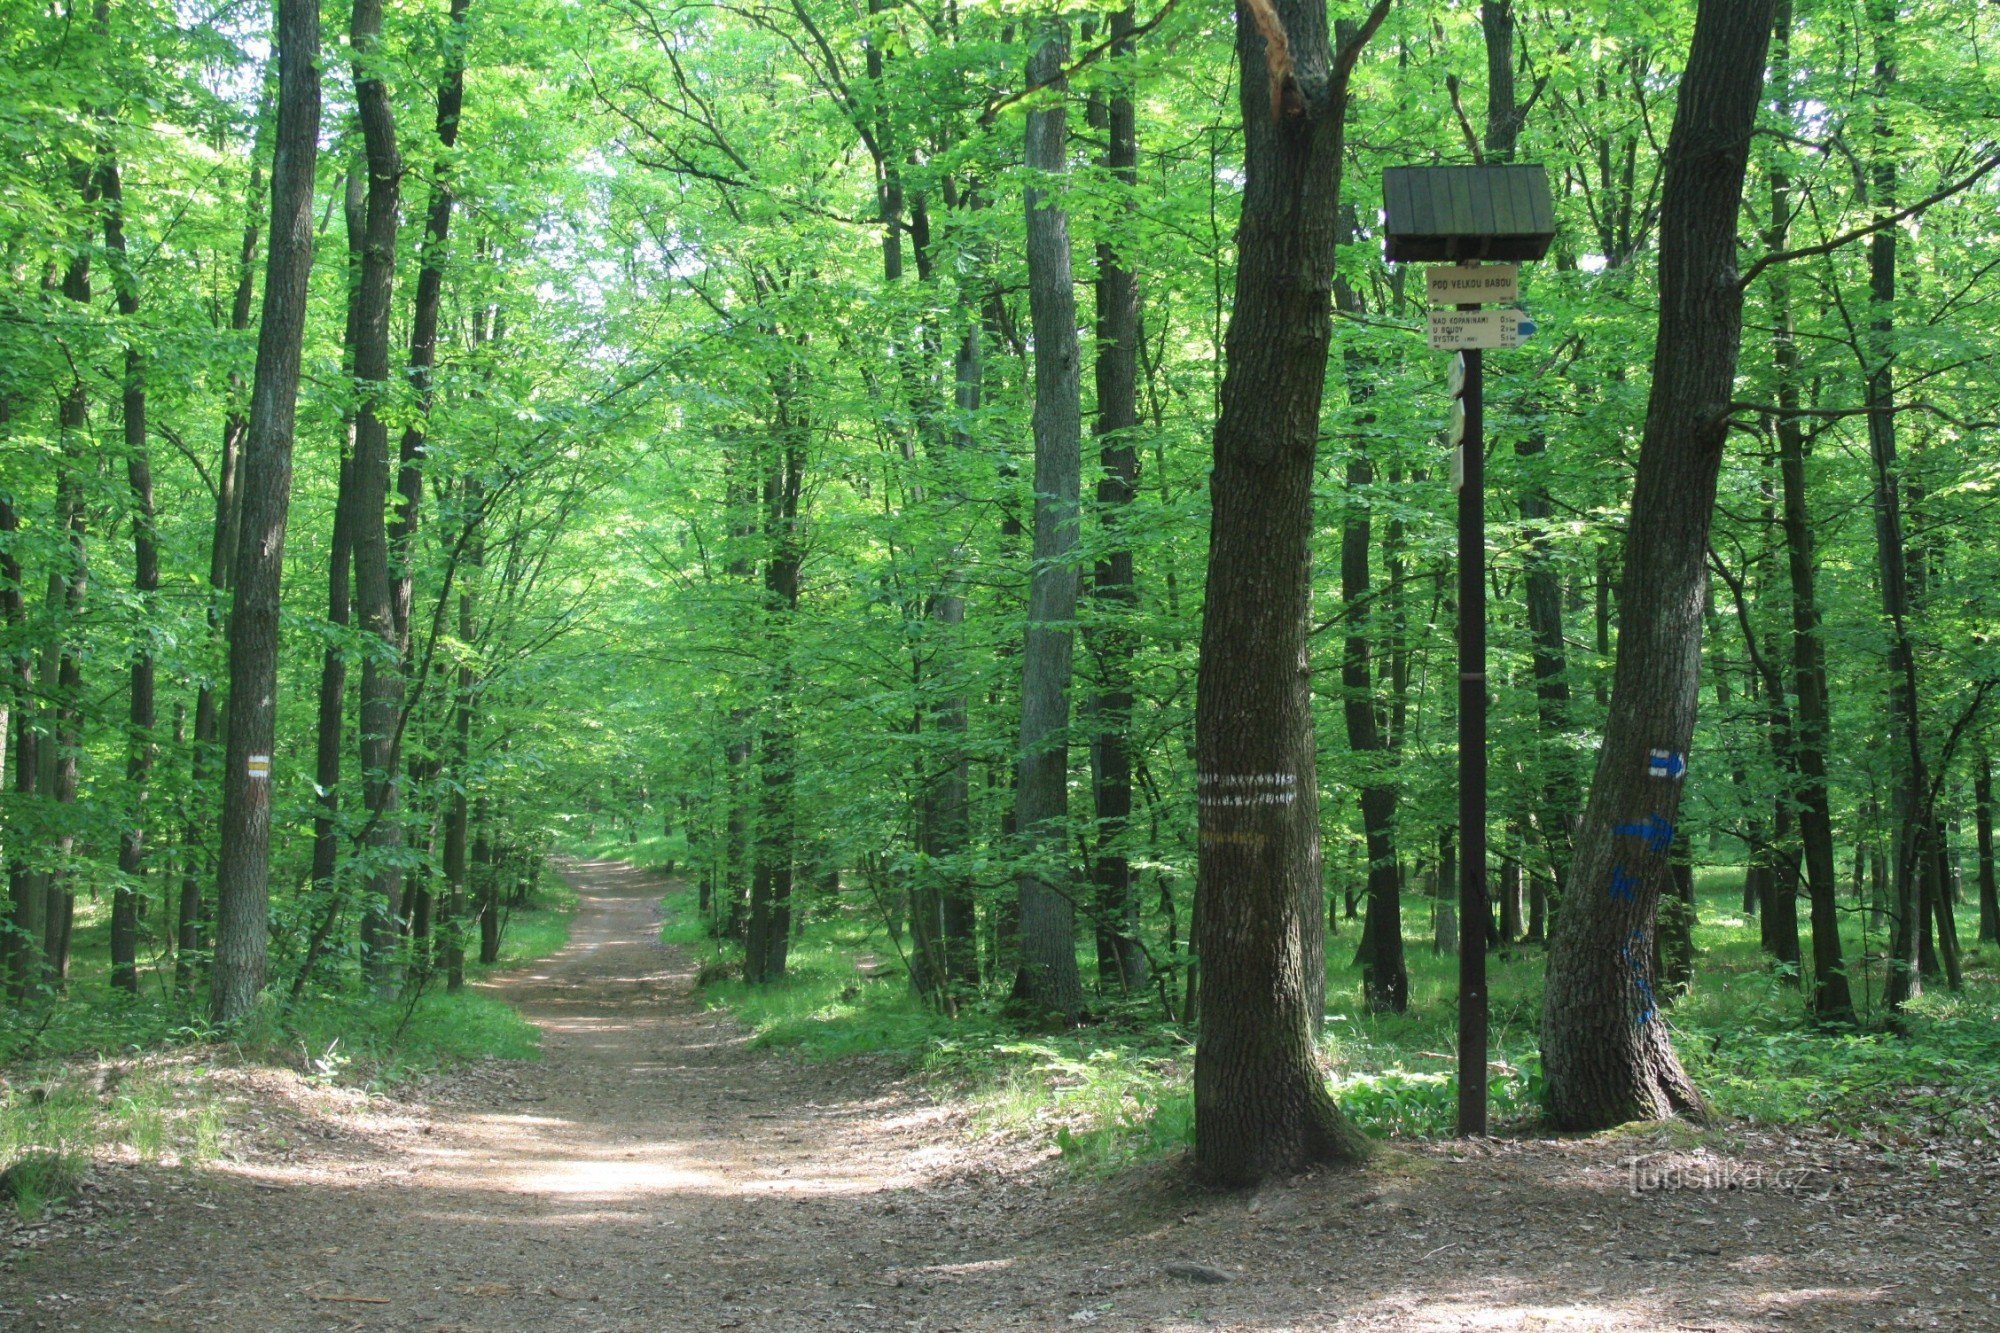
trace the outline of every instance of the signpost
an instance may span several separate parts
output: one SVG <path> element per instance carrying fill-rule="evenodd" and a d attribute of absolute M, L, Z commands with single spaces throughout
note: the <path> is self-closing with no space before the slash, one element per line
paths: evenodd
<path fill-rule="evenodd" d="M 1486 888 L 1487 695 L 1483 464 L 1483 372 L 1485 351 L 1516 349 L 1536 328 L 1518 309 L 1481 309 L 1482 302 L 1510 306 L 1519 300 L 1518 269 L 1514 263 L 1481 264 L 1482 259 L 1531 261 L 1543 257 L 1554 233 L 1553 205 L 1545 170 L 1538 165 L 1499 166 L 1390 168 L 1384 175 L 1385 253 L 1390 262 L 1431 262 L 1427 277 L 1429 347 L 1456 353 L 1450 375 L 1453 486 L 1458 496 L 1459 797 L 1460 891 L 1457 1128 L 1461 1135 L 1482 1136 L 1488 1128 L 1487 1083 L 1488 1009 L 1486 950 L 1492 923 Z M 1672 768 L 1678 755 L 1651 760 L 1656 767 Z"/>
<path fill-rule="evenodd" d="M 1428 318 L 1429 347 L 1434 350 L 1493 349 L 1512 350 L 1534 333 L 1536 325 L 1516 310 L 1482 310 L 1477 308 L 1430 312 Z"/>
<path fill-rule="evenodd" d="M 1437 265 L 1426 270 L 1426 286 L 1428 298 L 1433 305 L 1482 303 L 1511 304 L 1518 301 L 1518 266 L 1512 264 L 1476 265 Z"/>

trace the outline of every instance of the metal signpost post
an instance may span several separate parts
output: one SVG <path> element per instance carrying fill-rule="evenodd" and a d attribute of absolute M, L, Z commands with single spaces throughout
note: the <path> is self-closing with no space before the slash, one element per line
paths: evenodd
<path fill-rule="evenodd" d="M 1486 1072 L 1488 1041 L 1487 936 L 1492 927 L 1486 892 L 1487 703 L 1483 461 L 1483 349 L 1473 348 L 1457 353 L 1462 365 L 1463 439 L 1457 444 L 1461 461 L 1457 524 L 1458 550 L 1458 746 L 1460 858 L 1459 997 L 1457 1128 L 1460 1135 L 1485 1135 L 1488 1128 Z"/>
<path fill-rule="evenodd" d="M 1545 172 L 1540 166 L 1391 168 L 1384 176 L 1386 256 L 1392 262 L 1436 262 L 1426 273 L 1429 347 L 1457 352 L 1449 386 L 1454 400 L 1450 435 L 1455 448 L 1453 478 L 1458 498 L 1458 728 L 1460 905 L 1457 1130 L 1463 1136 L 1483 1136 L 1488 1130 L 1487 1048 L 1489 1010 L 1485 957 L 1492 924 L 1486 889 L 1487 689 L 1483 470 L 1483 351 L 1514 348 L 1534 333 L 1535 325 L 1513 309 L 1482 309 L 1482 303 L 1510 305 L 1518 301 L 1518 269 L 1513 263 L 1481 264 L 1480 259 L 1529 260 L 1541 258 L 1554 234 L 1553 209 Z"/>

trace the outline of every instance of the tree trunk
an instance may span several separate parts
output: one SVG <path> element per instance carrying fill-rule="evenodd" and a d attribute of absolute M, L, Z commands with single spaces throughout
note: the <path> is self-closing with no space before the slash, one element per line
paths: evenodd
<path fill-rule="evenodd" d="M 490 801 L 482 795 L 473 805 L 473 838 L 469 875 L 478 911 L 480 932 L 479 962 L 483 965 L 492 965 L 500 959 L 501 929 L 497 868 L 492 854 Z"/>
<path fill-rule="evenodd" d="M 1892 941 L 1884 1000 L 1897 1009 L 1922 993 L 1923 953 L 1929 944 L 1931 847 L 1930 822 L 1920 806 L 1929 781 L 1920 723 L 1916 667 L 1910 629 L 1910 586 L 1907 545 L 1902 521 L 1893 378 L 1897 227 L 1884 225 L 1871 239 L 1869 253 L 1871 317 L 1864 392 L 1871 457 L 1880 597 L 1888 635 L 1890 731 L 1898 754 L 1892 799 L 1895 819 Z M 1894 31 L 1897 17 L 1894 6 L 1873 0 L 1868 12 L 1875 43 L 1876 142 L 1870 171 L 1871 204 L 1879 219 L 1896 209 L 1897 150 L 1885 100 L 1896 78 Z"/>
<path fill-rule="evenodd" d="M 131 665 L 126 798 L 129 812 L 120 843 L 120 881 L 114 893 L 111 929 L 111 985 L 138 994 L 137 958 L 140 908 L 145 889 L 147 805 L 156 745 L 155 662 L 150 639 L 142 633 Z M 159 560 L 147 428 L 146 364 L 135 335 L 126 352 L 121 416 L 134 546 L 134 593 L 141 616 L 152 614 L 159 585 Z M 140 306 L 139 279 L 131 267 L 125 237 L 122 183 L 116 157 L 106 157 L 101 170 L 103 192 L 107 205 L 104 226 L 121 318 L 135 322 Z"/>
<path fill-rule="evenodd" d="M 1359 29 L 1331 49 L 1324 7 L 1304 0 L 1243 0 L 1236 20 L 1246 169 L 1238 264 L 1210 483 L 1213 504 L 1196 707 L 1199 855 L 1194 941 L 1202 962 L 1201 1031 L 1195 1066 L 1195 1170 L 1208 1183 L 1240 1187 L 1320 1161 L 1358 1161 L 1367 1145 L 1329 1095 L 1314 1052 L 1324 935 L 1308 642 L 1315 461 L 1330 330 L 1348 77 L 1362 47 L 1386 15 L 1390 0 L 1379 0 Z"/>
<path fill-rule="evenodd" d="M 1975 823 L 1978 853 L 1979 913 L 1979 943 L 2000 942 L 2000 891 L 1996 890 L 1994 838 L 1994 807 L 1991 758 L 1983 750 L 1974 757 L 1974 785 Z"/>
<path fill-rule="evenodd" d="M 1627 533 L 1619 642 L 1606 732 L 1577 847 L 1572 880 L 1554 924 L 1546 981 L 1542 1048 L 1553 1120 L 1564 1129 L 1600 1129 L 1630 1120 L 1706 1114 L 1704 1103 L 1674 1053 L 1654 996 L 1650 945 L 1658 903 L 1670 877 L 1668 857 L 1682 790 L 1678 778 L 1652 776 L 1651 751 L 1687 752 L 1697 712 L 1707 539 L 1725 438 L 1740 336 L 1742 296 L 1736 277 L 1736 224 L 1772 18 L 1772 0 L 1701 0 L 1667 154 L 1660 220 L 1659 334 Z"/>
<path fill-rule="evenodd" d="M 12 788 L 16 809 L 29 809 L 41 793 L 39 784 L 41 735 L 35 723 L 36 659 L 25 632 L 27 612 L 22 568 L 13 551 L 12 538 L 19 530 L 19 518 L 10 495 L 0 494 L 0 535 L 11 539 L 0 548 L 0 622 L 13 646 L 7 682 L 12 698 Z M 6 946 L 8 993 L 16 1002 L 28 998 L 41 980 L 44 897 L 39 877 L 34 870 L 20 822 L 12 825 L 7 857 L 9 908 Z"/>
<path fill-rule="evenodd" d="M 1345 632 L 1341 670 L 1343 717 L 1350 749 L 1365 766 L 1359 792 L 1367 859 L 1366 915 L 1356 960 L 1362 969 L 1365 1001 L 1372 1012 L 1402 1012 L 1407 1008 L 1408 983 L 1401 918 L 1402 865 L 1394 834 L 1399 791 L 1394 771 L 1398 759 L 1384 733 L 1376 696 L 1371 637 L 1374 599 L 1370 587 L 1374 466 L 1366 453 L 1365 437 L 1357 431 L 1346 467 L 1347 500 L 1342 529 L 1340 575 Z M 1373 410 L 1363 407 L 1373 395 L 1377 372 L 1356 346 L 1349 346 L 1342 355 L 1349 401 L 1361 430 L 1374 420 Z M 1335 307 L 1350 315 L 1363 313 L 1356 289 L 1335 273 L 1333 292 Z M 1353 209 L 1342 208 L 1338 243 L 1350 243 L 1355 231 Z"/>
<path fill-rule="evenodd" d="M 362 923 L 363 964 L 370 981 L 380 989 L 394 985 L 402 843 L 399 740 L 404 692 L 402 627 L 408 618 L 397 614 L 398 582 L 391 568 L 386 512 L 389 478 L 387 425 L 380 413 L 388 389 L 390 320 L 402 171 L 392 110 L 381 62 L 382 0 L 355 0 L 350 30 L 356 102 L 365 146 L 368 183 L 354 368 L 358 396 L 353 469 L 355 506 L 354 549 L 356 594 L 361 625 L 382 645 L 363 656 L 359 745 L 370 870 Z"/>
<path fill-rule="evenodd" d="M 803 554 L 798 513 L 811 423 L 802 415 L 797 369 L 788 367 L 774 375 L 776 410 L 763 486 L 765 540 L 764 609 L 767 642 L 774 661 L 775 681 L 762 712 L 760 747 L 761 784 L 757 842 L 745 952 L 745 980 L 755 982 L 782 980 L 787 968 L 796 836 L 794 811 L 795 743 L 793 716 L 795 677 L 791 654 Z"/>
<path fill-rule="evenodd" d="M 205 923 L 201 890 L 210 866 L 202 800 L 215 784 L 222 721 L 214 681 L 204 674 L 197 688 L 191 763 L 191 791 L 185 803 L 180 893 L 176 911 L 175 985 L 179 991 L 191 991 L 203 966 Z M 225 417 L 216 476 L 214 517 L 211 532 L 206 624 L 211 638 L 226 641 L 229 627 L 224 595 L 232 588 L 242 525 L 241 458 L 249 424 L 247 416 L 232 407 Z M 256 257 L 263 229 L 265 199 L 262 176 L 262 157 L 270 123 L 267 72 L 265 100 L 259 103 L 258 142 L 253 150 L 245 221 L 237 258 L 237 280 L 230 308 L 229 329 L 240 334 L 250 328 L 256 288 Z M 240 401 L 243 386 L 240 371 L 230 370 L 231 403 Z"/>
<path fill-rule="evenodd" d="M 1044 97 L 1026 117 L 1027 253 L 1034 342 L 1035 518 L 1026 632 L 1024 641 L 1016 825 L 1026 863 L 1018 876 L 1021 960 L 1014 996 L 1027 1006 L 1075 1023 L 1084 1007 L 1076 956 L 1067 823 L 1068 736 L 1078 576 L 1073 557 L 1078 538 L 1080 471 L 1080 366 L 1067 213 L 1060 195 L 1066 176 L 1067 26 L 1055 21 L 1037 37 L 1026 78 Z"/>
<path fill-rule="evenodd" d="M 290 494 L 292 444 L 312 242 L 312 197 L 320 117 L 318 0 L 278 0 L 277 34 L 280 84 L 269 248 L 256 371 L 242 469 L 242 532 L 234 579 L 237 592 L 230 628 L 230 702 L 223 782 L 222 842 L 217 875 L 217 936 L 210 1013 L 217 1023 L 235 1022 L 250 1013 L 263 986 L 267 949 L 270 795 L 276 715 L 279 589 Z"/>
<path fill-rule="evenodd" d="M 1805 861 L 1812 931 L 1813 974 L 1812 1013 L 1820 1023 L 1850 1023 L 1855 1015 L 1839 935 L 1838 895 L 1826 759 L 1831 733 L 1827 677 L 1817 598 L 1814 539 L 1806 493 L 1806 441 L 1799 417 L 1798 353 L 1793 335 L 1788 271 L 1783 264 L 1771 269 L 1769 292 L 1780 413 L 1776 421 L 1792 614 L 1792 674 L 1797 703 L 1793 741 L 1799 828 Z M 1789 125 L 1795 107 L 1790 91 L 1792 0 L 1778 0 L 1774 25 L 1779 117 Z M 1790 174 L 1774 166 L 1769 172 L 1772 222 L 1767 243 L 1772 252 L 1789 247 Z"/>
<path fill-rule="evenodd" d="M 1086 710 L 1092 721 L 1092 784 L 1096 831 L 1093 870 L 1099 986 L 1129 992 L 1145 987 L 1149 968 L 1138 938 L 1138 907 L 1125 841 L 1132 808 L 1131 716 L 1133 707 L 1132 666 L 1139 641 L 1124 619 L 1137 609 L 1133 551 L 1122 527 L 1138 486 L 1137 352 L 1141 336 L 1139 287 L 1126 253 L 1137 242 L 1129 233 L 1097 243 L 1095 295 L 1098 340 L 1095 371 L 1101 468 L 1096 497 L 1108 549 L 1096 560 L 1091 595 L 1104 610 L 1105 624 L 1090 635 L 1100 687 Z M 1104 165 L 1123 190 L 1115 216 L 1129 225 L 1134 215 L 1137 177 L 1136 114 L 1128 79 L 1119 80 L 1108 99 L 1092 96 L 1091 124 L 1109 135 Z M 1110 17 L 1111 59 L 1129 59 L 1134 15 L 1130 6 Z"/>
<path fill-rule="evenodd" d="M 75 842 L 75 822 L 71 815 L 79 795 L 84 716 L 82 687 L 83 611 L 88 590 L 87 505 L 85 497 L 85 467 L 96 451 L 90 428 L 87 387 L 79 376 L 62 396 L 58 410 L 60 440 L 55 491 L 57 526 L 66 534 L 67 556 L 50 575 L 49 602 L 56 629 L 53 666 L 45 666 L 45 678 L 53 678 L 53 733 L 41 752 L 43 788 L 56 806 L 55 868 L 45 875 L 43 954 L 46 976 L 60 989 L 67 977 L 74 902 L 69 865 Z M 86 245 L 68 265 L 61 285 L 64 298 L 87 309 L 92 299 L 89 251 Z M 95 204 L 99 187 L 93 174 L 83 192 L 85 205 Z"/>
<path fill-rule="evenodd" d="M 355 417 L 351 410 L 344 413 L 343 446 L 339 466 L 328 580 L 327 622 L 335 631 L 323 653 L 318 698 L 315 781 L 317 799 L 310 883 L 318 904 L 317 917 L 292 989 L 294 996 L 302 994 L 341 914 L 346 896 L 336 881 L 339 856 L 339 814 L 347 672 L 347 650 L 343 641 L 352 616 L 351 584 L 356 506 L 353 454 Z M 364 172 L 349 168 L 343 185 L 343 207 L 348 249 L 344 370 L 352 377 L 354 355 L 360 339 L 362 268 L 365 251 L 366 199 Z"/>
<path fill-rule="evenodd" d="M 1514 448 L 1522 469 L 1518 503 L 1527 542 L 1523 596 L 1531 644 L 1540 737 L 1536 750 L 1541 807 L 1533 823 L 1540 834 L 1549 874 L 1559 885 L 1567 878 L 1578 800 L 1576 768 L 1568 740 L 1570 697 L 1560 575 L 1552 556 L 1549 527 L 1554 511 L 1549 491 L 1546 431 L 1536 424 L 1519 437 Z M 1515 74 L 1515 19 L 1512 0 L 1483 0 L 1480 7 L 1488 76 L 1484 150 L 1487 163 L 1513 162 L 1525 114 L 1518 102 Z"/>

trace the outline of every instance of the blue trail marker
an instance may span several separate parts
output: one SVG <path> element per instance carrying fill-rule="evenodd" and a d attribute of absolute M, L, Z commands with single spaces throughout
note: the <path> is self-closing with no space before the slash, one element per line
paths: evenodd
<path fill-rule="evenodd" d="M 1635 901 L 1635 893 L 1638 883 L 1637 878 L 1628 873 L 1623 867 L 1614 867 L 1609 889 L 1610 896 L 1614 899 L 1630 902 Z"/>
<path fill-rule="evenodd" d="M 1649 814 L 1641 822 L 1616 825 L 1614 829 L 1615 835 L 1637 837 L 1652 851 L 1658 854 L 1664 854 L 1672 844 L 1675 832 L 1674 825 L 1658 814 Z"/>
<path fill-rule="evenodd" d="M 1679 752 L 1662 749 L 1651 749 L 1648 755 L 1648 777 L 1678 781 L 1684 776 L 1687 767 L 1684 755 Z"/>

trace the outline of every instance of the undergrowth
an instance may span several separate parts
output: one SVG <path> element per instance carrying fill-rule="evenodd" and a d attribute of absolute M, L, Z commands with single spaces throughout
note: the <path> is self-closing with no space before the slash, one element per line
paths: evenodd
<path fill-rule="evenodd" d="M 753 1030 L 755 1043 L 819 1059 L 873 1053 L 938 1082 L 968 1103 L 975 1132 L 1031 1136 L 1082 1170 L 1102 1171 L 1176 1152 L 1193 1142 L 1192 1044 L 1152 997 L 1094 997 L 1096 1023 L 1073 1031 L 1025 1031 L 990 1003 L 967 1004 L 950 1020 L 913 996 L 900 942 L 860 893 L 808 903 L 783 982 L 757 988 L 741 982 L 733 944 L 712 939 L 689 890 L 666 898 L 663 938 L 704 951 L 703 990 L 710 1004 L 728 1009 Z M 1739 915 L 1740 870 L 1713 867 L 1701 876 L 1696 983 L 1665 1015 L 1683 1058 L 1722 1115 L 1760 1123 L 1791 1124 L 1836 1120 L 1853 1128 L 1964 1129 L 2000 1134 L 1992 1122 L 2000 1097 L 2000 994 L 1992 946 L 1966 951 L 1967 987 L 1956 995 L 1933 991 L 1906 1016 L 1901 1031 L 1822 1032 L 1803 1021 L 1800 990 L 1759 952 L 1755 921 Z M 1320 1046 L 1332 1093 L 1347 1115 L 1374 1137 L 1445 1138 L 1455 1123 L 1456 961 L 1432 952 L 1419 899 L 1407 913 L 1410 1002 L 1406 1014 L 1369 1014 L 1361 1000 L 1352 929 L 1328 940 L 1328 1010 Z M 1542 948 L 1519 944 L 1490 955 L 1490 1108 L 1496 1134 L 1533 1132 L 1540 1121 L 1543 1087 L 1539 1054 Z M 1880 982 L 1863 968 L 1857 921 L 1846 952 L 1858 991 Z"/>

